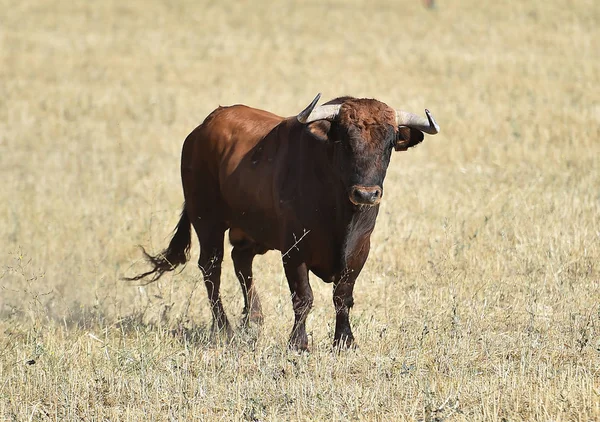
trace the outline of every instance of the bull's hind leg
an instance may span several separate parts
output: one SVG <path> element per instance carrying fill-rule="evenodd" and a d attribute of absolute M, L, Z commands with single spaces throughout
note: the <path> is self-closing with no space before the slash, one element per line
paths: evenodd
<path fill-rule="evenodd" d="M 263 315 L 260 300 L 253 279 L 252 265 L 254 257 L 258 254 L 262 254 L 266 252 L 266 248 L 262 248 L 250 239 L 239 229 L 231 229 L 229 234 L 231 243 L 233 247 L 231 254 L 236 275 L 240 283 L 244 299 L 243 320 L 243 324 L 247 326 L 252 322 L 262 324 L 263 320 Z"/>
<path fill-rule="evenodd" d="M 224 233 L 228 227 L 222 220 L 222 210 L 220 204 L 220 195 L 218 191 L 218 183 L 208 174 L 185 166 L 182 157 L 182 178 L 188 216 L 197 234 L 200 245 L 200 254 L 198 265 L 202 273 L 210 304 L 213 322 L 212 327 L 213 332 L 224 332 L 231 335 L 231 328 L 224 310 L 220 295 L 221 268 L 224 251 Z"/>
<path fill-rule="evenodd" d="M 197 219 L 194 224 L 194 227 L 198 236 L 201 250 L 198 265 L 203 274 L 204 280 L 210 303 L 213 321 L 212 328 L 213 332 L 226 332 L 229 336 L 232 332 L 223 307 L 220 295 L 220 284 L 221 268 L 224 251 L 223 243 L 226 227 L 221 223 Z"/>

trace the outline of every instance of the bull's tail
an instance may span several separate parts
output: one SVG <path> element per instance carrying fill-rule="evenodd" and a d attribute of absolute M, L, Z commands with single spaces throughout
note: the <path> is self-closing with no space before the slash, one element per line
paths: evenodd
<path fill-rule="evenodd" d="M 183 265 L 188 261 L 191 242 L 191 234 L 190 221 L 184 204 L 179 222 L 176 227 L 175 232 L 167 248 L 158 254 L 153 256 L 147 253 L 145 249 L 141 246 L 142 251 L 145 256 L 146 260 L 150 263 L 153 268 L 151 270 L 130 278 L 125 276 L 125 280 L 132 281 L 136 281 L 151 276 L 147 284 L 151 283 L 159 279 L 164 273 L 175 270 L 179 265 Z"/>

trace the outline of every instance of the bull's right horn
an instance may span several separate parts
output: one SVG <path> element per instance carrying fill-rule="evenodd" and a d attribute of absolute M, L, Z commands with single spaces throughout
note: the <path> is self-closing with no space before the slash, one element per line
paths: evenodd
<path fill-rule="evenodd" d="M 429 111 L 430 110 L 425 109 L 427 119 L 409 112 L 402 111 L 400 110 L 396 110 L 396 120 L 398 126 L 405 126 L 420 130 L 421 131 L 433 135 L 438 133 L 440 129 L 438 125 Z"/>
<path fill-rule="evenodd" d="M 319 120 L 333 120 L 338 114 L 341 106 L 340 104 L 334 105 L 322 105 L 315 108 L 317 103 L 320 98 L 321 94 L 319 93 L 311 103 L 311 104 L 296 116 L 298 121 L 303 124 L 307 124 Z"/>

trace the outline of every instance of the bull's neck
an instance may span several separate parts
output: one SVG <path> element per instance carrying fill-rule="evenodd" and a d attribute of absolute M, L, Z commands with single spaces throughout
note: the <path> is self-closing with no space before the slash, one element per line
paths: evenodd
<path fill-rule="evenodd" d="M 348 199 L 347 194 L 344 198 L 339 198 L 340 207 L 343 211 L 340 215 L 343 227 L 341 235 L 342 252 L 341 257 L 341 264 L 342 268 L 353 267 L 352 262 L 361 252 L 364 247 L 368 244 L 371 234 L 374 229 L 379 208 L 379 205 L 371 206 L 358 206 L 351 203 Z"/>

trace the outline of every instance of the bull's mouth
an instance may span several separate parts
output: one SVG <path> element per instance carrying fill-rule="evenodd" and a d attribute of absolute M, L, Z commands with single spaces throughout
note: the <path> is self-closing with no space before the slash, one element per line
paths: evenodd
<path fill-rule="evenodd" d="M 350 188 L 348 197 L 351 202 L 355 205 L 360 206 L 366 206 L 368 207 L 378 205 L 381 201 L 383 193 L 382 188 L 378 186 L 365 186 L 355 185 Z"/>
<path fill-rule="evenodd" d="M 379 200 L 375 202 L 358 202 L 355 200 L 350 196 L 349 199 L 352 204 L 362 208 L 362 207 L 369 208 L 378 205 L 382 201 L 380 200 Z"/>

